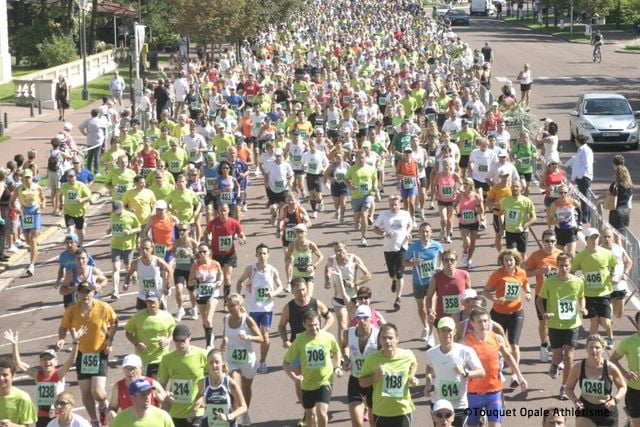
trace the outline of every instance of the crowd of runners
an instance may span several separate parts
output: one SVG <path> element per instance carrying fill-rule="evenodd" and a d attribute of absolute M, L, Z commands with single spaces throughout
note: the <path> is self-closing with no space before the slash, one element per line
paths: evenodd
<path fill-rule="evenodd" d="M 410 426 L 415 408 L 409 387 L 420 387 L 431 403 L 431 418 L 436 426 L 502 425 L 503 387 L 528 387 L 519 366 L 525 302 L 536 304 L 541 362 L 557 382 L 555 397 L 575 403 L 576 416 L 566 417 L 553 407 L 536 423 L 546 425 L 615 426 L 624 406 L 634 426 L 640 426 L 639 334 L 615 342 L 613 321 L 622 316 L 631 257 L 615 242 L 613 230 L 588 227 L 589 210 L 571 197 L 574 182 L 587 178 L 589 165 L 579 156 L 571 160 L 573 175 L 566 175 L 558 153 L 557 126 L 549 122 L 541 132 L 511 138 L 505 124 L 505 110 L 529 107 L 532 77 L 528 64 L 520 74 L 520 89 L 507 84 L 490 104 L 492 51 L 488 43 L 474 51 L 428 10 L 410 1 L 315 1 L 288 21 L 243 44 L 240 62 L 229 52 L 182 55 L 157 83 L 150 83 L 136 111 L 123 109 L 121 77 L 113 76 L 112 95 L 78 127 L 88 140 L 83 149 L 72 139 L 70 122 L 52 139 L 45 176 L 38 168 L 35 151 L 10 163 L 0 173 L 3 251 L 27 247 L 31 259 L 25 274 L 33 275 L 38 256 L 38 237 L 48 200 L 67 227 L 55 284 L 65 305 L 55 346 L 42 351 L 33 367 L 21 360 L 19 331 L 6 330 L 4 337 L 12 344 L 13 356 L 0 358 L 0 425 L 5 426 L 250 426 L 253 379 L 280 365 L 291 381 L 302 409 L 299 425 L 326 426 L 334 381 L 348 381 L 347 399 L 352 426 Z M 402 296 L 412 292 L 426 350 L 426 366 L 420 366 L 413 351 L 399 347 L 399 338 L 409 327 L 390 323 L 371 305 L 373 292 L 384 298 L 367 265 L 387 265 L 393 310 L 405 310 Z M 93 185 L 101 184 L 110 189 L 111 276 L 99 269 L 90 249 L 83 247 Z M 351 224 L 363 248 L 371 238 L 382 236 L 383 252 L 365 261 L 340 240 L 324 251 L 312 240 L 327 228 L 313 226 L 318 217 L 330 224 Z M 478 233 L 494 233 L 498 262 L 482 290 L 471 288 Z M 263 208 L 278 244 L 251 241 L 242 228 Z M 123 377 L 108 391 L 106 381 L 114 340 L 130 342 L 130 352 L 122 361 Z M 111 303 L 131 288 L 137 292 L 136 312 L 123 326 Z M 34 397 L 11 385 L 16 372 L 26 372 L 37 384 Z M 587 319 L 586 360 L 573 361 L 582 319 Z M 286 351 L 283 361 L 267 360 L 273 328 Z M 246 244 L 255 249 L 255 264 L 238 265 L 236 246 Z M 541 249 L 530 247 L 529 228 L 546 220 Z M 546 198 L 538 210 L 529 196 L 537 173 Z M 193 324 L 183 320 L 201 320 L 205 348 L 192 344 Z M 65 387 L 64 378 L 75 365 L 79 388 Z M 331 290 L 331 302 L 316 299 L 318 285 Z M 81 401 L 90 421 L 71 411 Z M 280 271 L 269 262 L 274 256 L 286 260 Z M 276 297 L 286 292 L 293 296 L 280 308 Z M 586 249 L 576 248 L 579 229 L 586 240 Z M 57 351 L 71 350 L 59 367 Z M 46 196 L 39 179 L 47 177 L 50 193 Z M 624 177 L 625 165 L 616 163 L 616 173 Z M 615 350 L 607 362 L 604 349 Z"/>

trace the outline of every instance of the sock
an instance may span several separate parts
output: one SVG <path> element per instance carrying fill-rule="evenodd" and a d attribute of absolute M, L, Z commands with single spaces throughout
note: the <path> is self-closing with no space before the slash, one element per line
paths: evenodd
<path fill-rule="evenodd" d="M 315 200 L 313 200 L 310 202 L 313 213 L 314 212 L 316 211 L 317 203 Z"/>
<path fill-rule="evenodd" d="M 206 328 L 205 326 L 205 335 L 206 347 L 209 347 L 211 343 L 212 339 L 212 332 L 213 328 Z"/>

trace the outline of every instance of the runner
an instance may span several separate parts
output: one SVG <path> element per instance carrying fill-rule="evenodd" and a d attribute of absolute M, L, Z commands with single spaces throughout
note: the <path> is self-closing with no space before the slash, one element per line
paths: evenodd
<path fill-rule="evenodd" d="M 112 278 L 113 284 L 113 292 L 111 296 L 112 299 L 119 299 L 120 277 L 122 263 L 125 270 L 128 271 L 133 259 L 133 252 L 137 244 L 137 235 L 141 230 L 141 224 L 134 214 L 124 209 L 124 204 L 120 201 L 114 201 L 112 204 L 112 213 L 110 216 L 110 226 L 106 233 L 111 235 L 111 260 L 113 268 Z"/>
<path fill-rule="evenodd" d="M 338 325 L 338 342 L 342 348 L 344 344 L 343 338 L 348 324 L 349 316 L 344 296 L 346 293 L 347 299 L 353 304 L 357 303 L 356 296 L 359 287 L 371 280 L 372 276 L 368 269 L 360 257 L 352 253 L 349 253 L 345 244 L 341 242 L 333 242 L 334 255 L 328 258 L 324 271 L 325 290 L 333 288 L 333 295 L 332 302 Z M 362 272 L 359 278 L 358 271 Z"/>
<path fill-rule="evenodd" d="M 46 201 L 42 187 L 33 182 L 33 172 L 29 169 L 25 169 L 22 175 L 22 183 L 17 186 L 11 195 L 9 206 L 21 215 L 22 230 L 29 248 L 30 258 L 30 263 L 24 273 L 29 277 L 33 276 L 35 269 L 35 264 L 38 254 L 38 238 L 41 227 L 41 212 L 46 208 Z"/>
<path fill-rule="evenodd" d="M 366 356 L 376 351 L 379 332 L 378 327 L 370 322 L 372 311 L 368 305 L 362 304 L 356 309 L 355 318 L 357 325 L 351 327 L 343 332 L 341 349 L 342 353 L 342 367 L 345 372 L 351 371 L 349 378 L 347 396 L 352 427 L 364 427 L 367 411 L 372 414 L 372 387 L 362 388 L 359 383 L 360 370 Z M 371 425 L 374 420 L 370 420 Z"/>
<path fill-rule="evenodd" d="M 437 172 L 434 179 L 436 196 L 438 204 L 438 208 L 440 215 L 440 231 L 439 240 L 443 241 L 450 244 L 452 239 L 453 217 L 453 206 L 456 199 L 457 192 L 457 188 L 460 183 L 460 178 L 453 170 L 451 161 L 447 159 L 442 161 L 442 167 L 441 171 Z"/>
<path fill-rule="evenodd" d="M 433 276 L 442 267 L 442 254 L 444 250 L 441 244 L 431 239 L 432 235 L 432 229 L 430 224 L 426 223 L 422 223 L 419 227 L 419 238 L 410 244 L 407 250 L 404 254 L 404 267 L 412 267 L 412 279 L 413 295 L 416 301 L 418 314 L 423 330 L 421 339 L 426 340 L 428 345 L 433 346 L 433 319 L 429 319 L 428 312 L 431 307 L 430 300 L 428 296 Z"/>
<path fill-rule="evenodd" d="M 333 376 L 341 377 L 343 373 L 340 363 L 340 350 L 337 342 L 333 335 L 320 328 L 319 312 L 309 309 L 302 317 L 305 332 L 298 334 L 284 356 L 283 369 L 295 384 L 299 384 L 302 391 L 301 402 L 304 409 L 307 422 L 312 426 L 325 427 L 328 423 L 328 408 L 331 399 Z M 300 372 L 298 374 L 297 361 L 300 361 Z"/>
<path fill-rule="evenodd" d="M 223 273 L 222 268 L 219 263 L 211 258 L 211 248 L 205 243 L 199 243 L 197 250 L 197 254 L 196 261 L 191 268 L 188 281 L 189 286 L 196 290 L 197 311 L 194 310 L 192 318 L 198 320 L 198 311 L 202 319 L 202 323 L 205 333 L 205 343 L 207 347 L 212 347 L 215 339 L 213 332 L 213 318 L 221 293 L 221 289 L 223 281 Z"/>
<path fill-rule="evenodd" d="M 524 298 L 527 302 L 531 301 L 531 292 L 526 272 L 520 267 L 522 259 L 517 251 L 506 249 L 498 257 L 498 262 L 501 267 L 490 275 L 484 288 L 483 295 L 486 299 L 493 302 L 491 313 L 491 318 L 502 326 L 507 334 L 509 344 L 512 346 L 513 357 L 517 366 L 520 361 L 520 348 L 519 344 L 521 332 L 524 324 L 524 312 L 521 293 L 525 293 Z M 512 372 L 511 388 L 519 387 L 517 373 Z"/>
<path fill-rule="evenodd" d="M 545 280 L 536 304 L 539 311 L 543 313 L 549 330 L 549 338 L 553 356 L 552 362 L 549 368 L 549 374 L 553 379 L 557 378 L 560 363 L 564 362 L 565 369 L 563 375 L 559 396 L 560 400 L 568 400 L 565 390 L 569 374 L 569 367 L 573 366 L 573 358 L 579 331 L 582 322 L 578 313 L 584 316 L 588 314 L 584 295 L 585 291 L 585 284 L 583 280 L 570 273 L 572 258 L 569 254 L 563 253 L 557 256 L 558 273 Z"/>
<path fill-rule="evenodd" d="M 63 295 L 67 305 L 77 301 L 77 288 L 80 283 L 87 282 L 99 293 L 106 285 L 108 280 L 102 271 L 93 265 L 93 259 L 89 254 L 87 250 L 83 248 L 78 248 L 75 253 L 75 268 L 67 270 L 64 279 L 63 284 L 60 288 L 59 292 Z"/>
<path fill-rule="evenodd" d="M 95 290 L 88 282 L 82 282 L 77 286 L 78 302 L 70 306 L 65 311 L 59 329 L 57 347 L 59 351 L 63 349 L 67 332 L 73 329 L 78 330 L 83 326 L 87 328 L 87 333 L 79 339 L 78 354 L 76 360 L 76 371 L 81 392 L 82 401 L 93 425 L 106 425 L 107 397 L 105 388 L 108 371 L 108 357 L 111 353 L 114 339 L 118 324 L 117 315 L 109 304 L 94 299 Z M 96 412 L 96 402 L 98 406 L 98 414 Z M 99 413 L 99 422 L 97 416 Z"/>
<path fill-rule="evenodd" d="M 49 423 L 46 427 L 91 427 L 91 423 L 84 418 L 72 412 L 74 410 L 75 402 L 75 395 L 70 391 L 63 391 L 57 395 L 54 405 L 58 408 L 58 416 Z"/>
<path fill-rule="evenodd" d="M 366 234 L 369 224 L 369 215 L 374 206 L 373 194 L 377 194 L 378 190 L 376 169 L 365 164 L 365 151 L 359 150 L 356 154 L 356 164 L 350 166 L 345 176 L 345 181 L 353 193 L 351 203 L 354 216 L 354 226 L 356 231 L 360 229 L 361 237 L 361 246 L 367 246 Z"/>
<path fill-rule="evenodd" d="M 156 202 L 156 196 L 150 189 L 146 188 L 146 179 L 141 175 L 136 175 L 133 180 L 134 188 L 129 189 L 122 197 L 122 201 L 126 209 L 134 212 L 142 226 L 146 226 L 153 214 Z"/>
<path fill-rule="evenodd" d="M 9 426 L 13 425 L 26 426 L 35 423 L 37 419 L 36 412 L 36 408 L 32 402 L 29 394 L 13 386 L 16 369 L 15 363 L 10 357 L 0 357 L 0 377 L 2 380 L 0 383 L 0 419 L 4 425 Z"/>
<path fill-rule="evenodd" d="M 498 169 L 499 183 L 492 185 L 487 196 L 488 207 L 493 211 L 493 217 L 492 221 L 495 234 L 494 245 L 498 253 L 502 252 L 504 231 L 504 213 L 501 207 L 501 201 L 505 198 L 511 196 L 511 187 L 509 183 L 510 173 L 506 168 Z"/>
<path fill-rule="evenodd" d="M 398 185 L 402 200 L 403 200 L 403 207 L 411 216 L 413 223 L 413 227 L 417 227 L 417 225 L 414 218 L 416 214 L 416 197 L 418 193 L 419 182 L 418 177 L 418 162 L 412 157 L 413 149 L 409 146 L 403 150 L 403 155 L 396 164 L 396 174 L 398 178 Z"/>
<path fill-rule="evenodd" d="M 283 286 L 278 271 L 275 267 L 268 263 L 269 257 L 269 248 L 263 244 L 259 244 L 256 248 L 256 252 L 257 262 L 246 267 L 236 284 L 236 292 L 240 293 L 244 290 L 248 312 L 259 328 L 262 339 L 260 343 L 260 357 L 257 372 L 263 374 L 268 373 L 266 360 L 270 345 L 270 329 L 272 325 L 274 306 L 274 297 L 283 292 Z"/>
<path fill-rule="evenodd" d="M 76 253 L 79 247 L 79 239 L 77 235 L 73 234 L 69 234 L 65 236 L 64 242 L 66 249 L 60 254 L 58 262 L 59 266 L 56 281 L 54 285 L 54 289 L 58 289 L 58 291 L 63 297 L 63 301 L 65 308 L 71 303 L 75 302 L 73 293 L 66 294 L 66 293 L 61 287 L 67 271 L 73 271 L 76 267 Z M 89 256 L 88 264 L 94 266 L 95 266 L 95 261 L 93 257 Z"/>
<path fill-rule="evenodd" d="M 171 266 L 174 259 L 174 248 L 175 232 L 180 226 L 179 221 L 176 217 L 168 212 L 168 206 L 165 200 L 159 200 L 155 202 L 155 214 L 151 216 L 140 235 L 141 239 L 150 239 L 154 247 L 153 254 L 161 259 Z"/>
<path fill-rule="evenodd" d="M 113 420 L 109 426 L 114 427 L 145 426 L 164 427 L 183 426 L 192 424 L 175 424 L 168 413 L 151 405 L 151 397 L 153 390 L 153 385 L 145 379 L 137 379 L 132 381 L 128 388 L 128 392 L 132 402 L 132 406 L 119 413 Z"/>
<path fill-rule="evenodd" d="M 75 169 L 71 169 L 66 172 L 67 182 L 60 185 L 60 191 L 63 201 L 63 208 L 65 224 L 67 228 L 67 233 L 70 234 L 74 231 L 78 237 L 79 242 L 79 246 L 82 246 L 84 239 L 85 217 L 88 205 L 91 199 L 91 191 L 87 185 L 77 180 Z M 71 230 L 73 225 L 76 230 Z"/>
<path fill-rule="evenodd" d="M 252 398 L 252 385 L 258 366 L 253 342 L 263 343 L 263 335 L 252 317 L 247 314 L 244 304 L 244 299 L 239 293 L 229 295 L 227 304 L 229 313 L 224 317 L 224 329 L 222 343 L 219 349 L 225 353 L 231 378 L 239 385 L 246 405 L 246 411 L 239 420 L 239 425 L 250 425 L 249 409 Z"/>
<path fill-rule="evenodd" d="M 301 278 L 306 282 L 309 295 L 313 295 L 315 275 L 315 272 L 324 260 L 324 256 L 316 244 L 307 238 L 307 227 L 303 224 L 299 224 L 294 227 L 296 235 L 296 239 L 288 245 L 285 257 L 285 265 L 287 277 L 287 292 L 292 284 L 294 279 Z"/>
<path fill-rule="evenodd" d="M 614 242 L 613 230 L 610 228 L 605 228 L 602 233 L 603 242 L 602 246 L 606 249 L 610 250 L 616 258 L 617 261 L 616 266 L 612 274 L 612 286 L 613 292 L 611 293 L 613 313 L 616 318 L 621 318 L 624 312 L 625 300 L 628 286 L 627 284 L 628 276 L 633 266 L 633 261 L 623 247 Z"/>
<path fill-rule="evenodd" d="M 292 192 L 288 194 L 286 199 L 287 203 L 280 208 L 278 214 L 277 237 L 282 240 L 283 247 L 285 248 L 285 255 L 289 244 L 296 239 L 296 232 L 293 228 L 299 224 L 303 224 L 309 228 L 312 224 L 307 211 L 299 203 L 297 193 Z"/>
<path fill-rule="evenodd" d="M 310 139 L 308 143 L 308 150 L 303 154 L 302 159 L 303 170 L 306 172 L 306 184 L 312 211 L 311 215 L 314 219 L 317 218 L 318 210 L 322 212 L 324 208 L 322 196 L 322 189 L 323 185 L 322 178 L 329 165 L 329 161 L 324 151 L 318 149 L 315 139 Z"/>
<path fill-rule="evenodd" d="M 125 291 L 129 288 L 132 276 L 136 277 L 138 288 L 136 304 L 136 309 L 139 311 L 149 307 L 146 301 L 148 291 L 153 291 L 152 298 L 159 299 L 161 294 L 164 301 L 160 303 L 160 308 L 166 310 L 166 297 L 169 291 L 169 278 L 171 271 L 170 266 L 162 259 L 154 255 L 153 256 L 154 248 L 153 242 L 149 239 L 144 239 L 141 243 L 141 256 L 136 259 L 132 262 L 126 275 L 123 287 Z"/>
<path fill-rule="evenodd" d="M 191 344 L 191 332 L 187 325 L 178 324 L 173 331 L 173 339 L 175 348 L 163 357 L 160 364 L 159 379 L 160 383 L 168 392 L 168 400 L 171 404 L 169 412 L 175 427 L 199 427 L 204 415 L 202 408 L 203 399 L 202 395 L 201 380 L 207 375 L 209 370 L 206 351 Z"/>
<path fill-rule="evenodd" d="M 231 164 L 226 160 L 222 160 L 218 165 L 218 174 L 213 184 L 213 188 L 211 193 L 214 198 L 213 205 L 215 210 L 219 210 L 220 206 L 224 204 L 228 205 L 231 218 L 239 220 L 238 204 L 240 196 L 240 184 L 236 178 L 231 175 Z"/>
<path fill-rule="evenodd" d="M 538 303 L 540 292 L 546 279 L 557 274 L 557 256 L 563 252 L 555 246 L 556 238 L 553 230 L 546 229 L 542 234 L 541 238 L 543 243 L 541 248 L 534 252 L 523 262 L 522 267 L 527 273 L 528 278 L 535 275 L 536 280 L 535 289 L 535 298 L 536 312 L 538 319 L 538 332 L 541 344 L 540 351 L 540 361 L 546 364 L 549 360 L 549 351 L 550 349 L 548 337 L 547 323 L 544 317 L 544 311 L 538 311 Z M 547 301 L 542 300 L 543 308 Z"/>
<path fill-rule="evenodd" d="M 336 152 L 331 163 L 327 169 L 326 169 L 324 177 L 326 181 L 330 182 L 330 189 L 334 204 L 335 214 L 335 218 L 340 224 L 344 224 L 344 218 L 346 207 L 346 200 L 349 193 L 349 188 L 345 181 L 345 177 L 350 167 L 349 163 L 345 162 L 342 152 Z"/>
<path fill-rule="evenodd" d="M 468 177 L 463 180 L 463 191 L 458 194 L 454 204 L 454 212 L 457 212 L 459 224 L 459 228 L 463 245 L 463 252 L 461 258 L 463 266 L 470 270 L 473 269 L 473 264 L 472 259 L 476 246 L 476 242 L 481 225 L 484 221 L 484 203 L 481 194 L 476 193 L 474 187 L 474 182 L 472 178 Z"/>
<path fill-rule="evenodd" d="M 137 175 L 135 171 L 129 168 L 129 158 L 126 156 L 120 156 L 117 160 L 116 167 L 110 169 L 106 184 L 111 193 L 112 201 L 121 201 L 127 191 L 134 187 L 134 180 Z"/>
<path fill-rule="evenodd" d="M 580 209 L 580 203 L 568 195 L 569 188 L 565 185 L 559 185 L 557 191 L 558 198 L 550 204 L 547 215 L 547 223 L 549 227 L 555 226 L 555 236 L 557 240 L 556 246 L 560 249 L 570 254 L 575 257 L 578 229 Z"/>
<path fill-rule="evenodd" d="M 178 309 L 175 315 L 176 321 L 180 322 L 185 315 L 185 311 L 183 304 L 184 289 L 186 286 L 191 306 L 189 309 L 191 318 L 197 318 L 195 288 L 189 285 L 188 281 L 191 268 L 198 251 L 198 242 L 190 237 L 190 228 L 188 224 L 178 224 L 177 228 L 178 232 L 178 238 L 174 240 L 175 258 L 175 262 L 173 266 L 173 276 L 176 293 L 175 297 Z"/>
<path fill-rule="evenodd" d="M 616 267 L 617 261 L 612 252 L 598 245 L 600 232 L 595 228 L 589 228 L 583 232 L 586 240 L 586 248 L 577 254 L 571 266 L 572 273 L 580 270 L 584 276 L 585 288 L 584 295 L 589 313 L 583 317 L 590 320 L 590 335 L 597 335 L 599 326 L 604 327 L 607 334 L 606 349 L 613 349 L 613 331 L 611 317 L 612 274 Z"/>
<path fill-rule="evenodd" d="M 504 215 L 505 219 L 504 226 L 506 243 L 506 247 L 510 249 L 516 247 L 522 259 L 527 250 L 528 231 L 529 227 L 535 223 L 537 219 L 534 203 L 527 197 L 521 194 L 522 186 L 519 180 L 511 183 L 511 189 L 512 195 L 505 197 L 500 200 L 500 208 Z"/>
<path fill-rule="evenodd" d="M 468 418 L 465 411 L 468 407 L 467 385 L 472 378 L 481 378 L 485 376 L 485 371 L 477 354 L 471 347 L 454 342 L 457 321 L 450 317 L 443 317 L 438 320 L 437 328 L 440 345 L 427 350 L 426 382 L 424 392 L 426 398 L 437 403 L 443 399 L 453 404 L 451 410 L 456 413 L 452 425 L 456 427 L 462 427 Z M 438 411 L 435 404 L 432 409 L 434 413 Z"/>
<path fill-rule="evenodd" d="M 265 180 L 268 184 L 266 189 L 271 216 L 271 224 L 276 225 L 278 217 L 277 215 L 278 211 L 286 202 L 289 190 L 293 184 L 294 172 L 290 164 L 284 160 L 283 151 L 281 148 L 274 149 L 275 161 L 267 163 L 264 170 Z"/>
<path fill-rule="evenodd" d="M 199 197 L 193 190 L 186 188 L 186 176 L 180 173 L 176 179 L 176 185 L 174 190 L 166 196 L 165 200 L 170 207 L 170 211 L 181 223 L 193 225 L 196 240 L 201 240 L 201 228 L 199 220 L 202 205 Z"/>
<path fill-rule="evenodd" d="M 373 387 L 372 409 L 375 427 L 410 427 L 412 423 L 412 414 L 415 408 L 410 392 L 409 387 L 418 385 L 418 380 L 415 376 L 418 367 L 416 358 L 411 350 L 398 348 L 398 337 L 397 327 L 390 322 L 381 327 L 378 337 L 378 342 L 381 349 L 366 356 L 360 371 L 359 385 L 364 388 Z"/>
<path fill-rule="evenodd" d="M 413 219 L 408 212 L 400 209 L 400 196 L 391 196 L 389 199 L 389 210 L 380 213 L 373 224 L 375 233 L 384 237 L 383 250 L 388 274 L 392 281 L 391 286 L 391 292 L 395 294 L 394 308 L 396 311 L 400 310 L 401 304 L 401 297 L 404 284 L 403 276 L 404 272 L 404 254 L 407 248 L 412 229 Z"/>

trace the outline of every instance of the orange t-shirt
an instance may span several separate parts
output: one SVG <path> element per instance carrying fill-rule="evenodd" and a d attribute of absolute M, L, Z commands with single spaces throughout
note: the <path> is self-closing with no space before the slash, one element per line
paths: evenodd
<path fill-rule="evenodd" d="M 557 274 L 557 256 L 563 252 L 563 251 L 553 246 L 552 252 L 549 254 L 542 249 L 540 249 L 531 254 L 524 263 L 528 269 L 538 269 L 547 266 L 554 268 L 550 274 L 550 275 Z M 542 288 L 543 283 L 546 278 L 544 274 L 536 274 L 536 280 L 535 295 L 538 296 Z"/>
<path fill-rule="evenodd" d="M 475 350 L 485 371 L 485 376 L 478 378 L 470 378 L 467 387 L 467 393 L 487 393 L 500 391 L 504 388 L 500 376 L 500 346 L 496 334 L 492 331 L 487 331 L 485 339 L 482 341 L 478 340 L 472 333 L 465 335 L 465 344 Z"/>
<path fill-rule="evenodd" d="M 171 215 L 168 215 L 165 219 L 161 219 L 155 215 L 151 217 L 151 228 L 153 239 L 153 244 L 160 244 L 166 246 L 166 250 L 171 250 L 173 246 L 174 234 L 174 228 L 175 224 Z"/>
<path fill-rule="evenodd" d="M 522 310 L 522 304 L 521 293 L 528 289 L 528 279 L 525 271 L 517 266 L 513 274 L 509 274 L 503 266 L 501 268 L 492 273 L 487 282 L 487 288 L 491 290 L 495 290 L 496 298 L 505 297 L 506 301 L 504 303 L 494 302 L 493 308 L 497 313 L 506 314 L 511 314 Z"/>
<path fill-rule="evenodd" d="M 416 177 L 418 176 L 418 167 L 417 163 L 414 159 L 410 159 L 408 162 L 403 159 L 399 162 L 399 174 L 402 176 L 407 177 L 411 176 Z"/>

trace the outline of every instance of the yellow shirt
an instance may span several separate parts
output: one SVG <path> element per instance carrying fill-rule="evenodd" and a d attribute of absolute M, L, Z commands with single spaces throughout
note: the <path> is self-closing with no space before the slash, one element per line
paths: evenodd
<path fill-rule="evenodd" d="M 110 326 L 117 322 L 117 316 L 114 310 L 109 304 L 102 301 L 94 300 L 93 305 L 86 318 L 78 302 L 68 307 L 65 311 L 62 318 L 61 327 L 68 330 L 72 328 L 77 330 L 83 326 L 87 326 L 87 332 L 84 336 L 80 338 L 78 350 L 82 353 L 94 353 L 101 350 L 107 338 L 106 334 Z"/>
<path fill-rule="evenodd" d="M 492 186 L 486 198 L 494 202 L 494 211 L 497 215 L 502 213 L 500 206 L 501 206 L 500 201 L 504 198 L 512 195 L 511 188 L 510 184 L 504 186 L 500 183 Z"/>
<path fill-rule="evenodd" d="M 150 190 L 145 188 L 139 191 L 134 188 L 127 191 L 123 196 L 122 201 L 126 208 L 132 209 L 137 218 L 142 225 L 146 225 L 154 212 L 156 200 L 155 194 Z"/>

